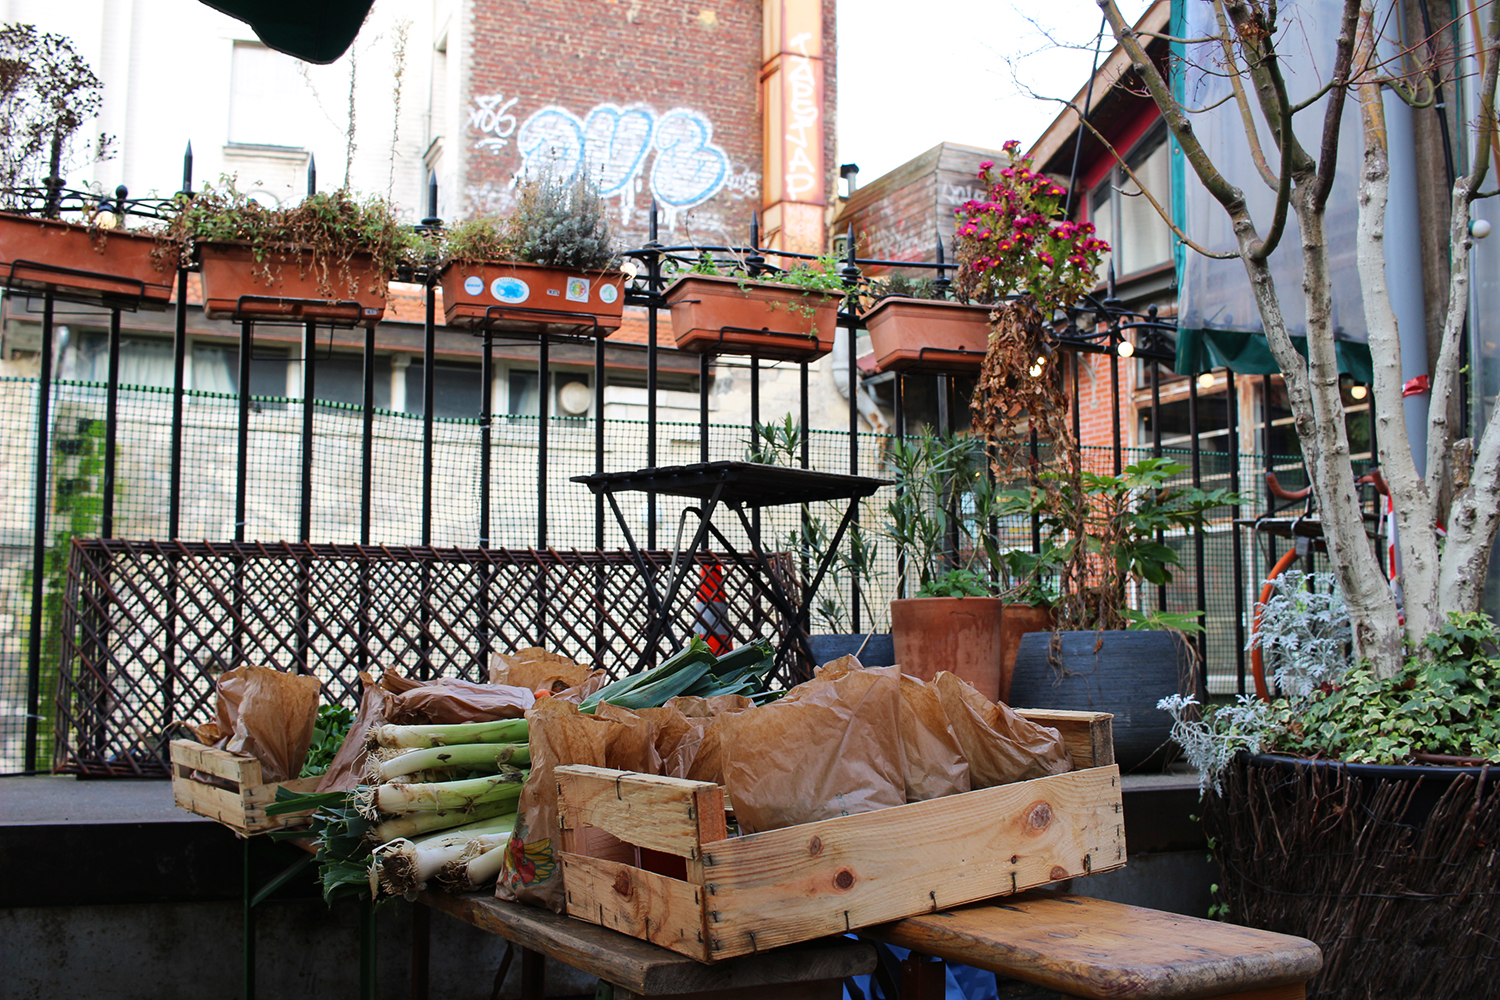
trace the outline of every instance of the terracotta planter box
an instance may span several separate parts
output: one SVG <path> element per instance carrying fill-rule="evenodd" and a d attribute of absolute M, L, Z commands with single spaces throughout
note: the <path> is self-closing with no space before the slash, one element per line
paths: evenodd
<path fill-rule="evenodd" d="M 68 299 L 165 309 L 176 283 L 176 268 L 164 263 L 160 268 L 151 256 L 158 243 L 153 237 L 121 231 L 100 230 L 91 232 L 88 227 L 55 221 L 0 213 L 0 278 L 8 288 L 29 291 L 51 291 Z"/>
<path fill-rule="evenodd" d="M 559 268 L 516 262 L 488 262 L 449 261 L 440 273 L 445 323 L 452 327 L 525 333 L 577 333 L 603 335 L 620 327 L 622 320 L 624 274 Z"/>
<path fill-rule="evenodd" d="M 212 320 L 303 320 L 373 327 L 384 315 L 386 300 L 386 277 L 377 273 L 370 255 L 356 253 L 349 263 L 349 275 L 329 274 L 330 289 L 321 288 L 308 254 L 269 256 L 270 279 L 257 264 L 252 247 L 246 243 L 205 243 L 199 245 L 205 315 Z"/>
<path fill-rule="evenodd" d="M 801 289 L 793 286 L 704 275 L 686 275 L 677 279 L 665 292 L 677 348 L 690 353 L 747 355 L 769 360 L 808 361 L 827 355 L 832 349 L 841 293 Z"/>
<path fill-rule="evenodd" d="M 916 374 L 979 375 L 987 348 L 990 330 L 988 318 L 993 307 L 942 301 L 891 297 L 880 301 L 863 319 L 870 336 L 877 370 Z"/>
<path fill-rule="evenodd" d="M 894 600 L 890 602 L 892 630 L 896 662 L 903 672 L 928 681 L 941 671 L 950 671 L 992 700 L 1008 703 L 1011 685 L 1008 672 L 1002 673 L 1001 642 L 1003 600 L 991 597 L 936 597 Z"/>

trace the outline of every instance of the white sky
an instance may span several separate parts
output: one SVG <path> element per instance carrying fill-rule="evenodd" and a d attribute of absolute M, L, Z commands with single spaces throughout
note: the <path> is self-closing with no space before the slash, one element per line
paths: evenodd
<path fill-rule="evenodd" d="M 1046 96 L 1068 99 L 1085 84 L 1092 61 L 1092 41 L 1101 23 L 1099 7 L 1091 0 L 1036 0 L 1023 6 L 1015 0 L 838 0 L 838 163 L 857 163 L 860 185 L 866 184 L 944 141 L 996 149 L 1013 137 L 1029 148 L 1063 106 L 1029 97 L 1017 83 Z M 1027 17 L 1037 21 L 1058 38 L 1088 48 L 1084 51 L 1059 50 Z M 1121 0 L 1122 13 L 1133 21 L 1145 10 L 1148 0 Z M 1103 54 L 1113 47 L 1106 37 Z"/>

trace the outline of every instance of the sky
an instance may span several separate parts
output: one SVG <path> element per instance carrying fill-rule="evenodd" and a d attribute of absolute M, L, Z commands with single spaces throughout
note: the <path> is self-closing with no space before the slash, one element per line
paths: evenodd
<path fill-rule="evenodd" d="M 1034 0 L 1024 5 L 1008 0 L 838 0 L 838 162 L 859 165 L 858 183 L 866 184 L 944 141 L 997 149 L 1013 137 L 1029 148 L 1062 109 L 1063 104 L 1034 98 L 1024 91 L 1066 100 L 1084 86 L 1093 60 L 1092 44 L 1102 21 L 1098 5 L 1090 0 Z M 1121 0 L 1121 11 L 1132 21 L 1145 11 L 1147 0 Z M 1065 50 L 1049 40 L 1047 35 L 1080 48 Z M 1113 47 L 1107 38 L 1102 52 Z"/>

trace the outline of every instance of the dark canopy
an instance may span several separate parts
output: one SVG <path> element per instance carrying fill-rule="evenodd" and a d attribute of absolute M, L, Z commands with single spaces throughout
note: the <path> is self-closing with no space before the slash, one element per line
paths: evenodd
<path fill-rule="evenodd" d="M 204 4 L 249 24 L 268 47 L 311 63 L 328 64 L 339 58 L 354 41 L 368 14 L 374 0 L 201 0 Z"/>

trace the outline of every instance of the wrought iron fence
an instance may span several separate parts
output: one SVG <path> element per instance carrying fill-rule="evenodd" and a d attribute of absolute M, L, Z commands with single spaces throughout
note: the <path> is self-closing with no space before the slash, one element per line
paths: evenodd
<path fill-rule="evenodd" d="M 317 676 L 326 703 L 358 704 L 361 671 L 391 665 L 420 678 L 451 676 L 483 681 L 491 653 L 539 645 L 618 675 L 634 668 L 643 653 L 644 623 L 651 613 L 648 584 L 627 552 L 242 543 L 73 540 L 63 616 L 55 766 L 60 771 L 98 776 L 161 776 L 169 773 L 165 744 L 177 721 L 212 718 L 216 677 L 226 669 L 250 662 Z M 770 617 L 747 571 L 730 560 L 703 552 L 695 562 L 714 579 L 712 595 L 696 585 L 683 588 L 667 613 L 681 635 L 711 630 L 737 645 L 778 633 L 788 624 Z M 640 554 L 652 575 L 666 573 L 673 554 L 651 550 Z"/>

